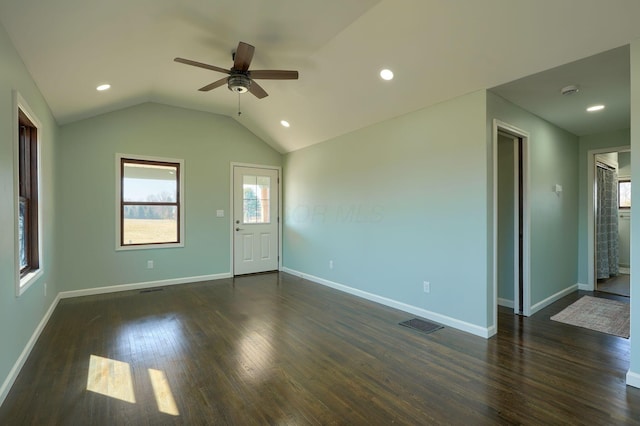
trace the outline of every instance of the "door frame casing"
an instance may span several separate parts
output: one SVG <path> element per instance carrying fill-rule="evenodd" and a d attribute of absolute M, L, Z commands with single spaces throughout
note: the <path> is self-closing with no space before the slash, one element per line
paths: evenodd
<path fill-rule="evenodd" d="M 520 170 L 523 179 L 522 188 L 522 205 L 522 215 L 523 241 L 522 248 L 523 306 L 519 307 L 519 276 L 514 283 L 514 312 L 522 311 L 522 315 L 527 316 L 531 315 L 530 261 L 530 251 L 531 247 L 530 232 L 531 225 L 529 192 L 530 184 L 529 149 L 529 133 L 512 125 L 493 118 L 492 133 L 493 197 L 493 266 L 493 323 L 496 334 L 498 325 L 497 317 L 498 299 L 498 165 L 498 133 L 505 133 L 522 140 L 522 170 Z M 515 197 L 514 204 L 515 223 L 514 230 L 519 226 L 518 210 L 518 197 Z M 519 272 L 518 256 L 514 256 L 514 264 L 515 268 L 514 277 L 518 276 Z M 514 232 L 514 239 L 516 250 L 519 246 L 519 232 Z M 516 182 L 515 191 L 519 190 Z M 517 169 L 514 174 L 518 173 Z"/>
<path fill-rule="evenodd" d="M 595 159 L 596 155 L 614 152 L 622 152 L 631 151 L 631 145 L 622 146 L 589 150 L 587 153 L 587 241 L 587 266 L 588 272 L 586 285 L 579 285 L 579 289 L 593 292 L 596 288 L 595 269 L 595 192 L 595 171 L 596 163 Z"/>
<path fill-rule="evenodd" d="M 282 180 L 282 167 L 278 166 L 236 162 L 230 162 L 230 180 L 229 217 L 230 253 L 230 275 L 235 277 L 234 258 L 234 219 L 235 215 L 234 194 L 234 167 L 240 167 L 261 169 L 276 170 L 278 173 L 278 185 L 277 183 L 278 197 L 277 234 L 278 240 L 278 271 L 282 271 L 282 216 Z"/>

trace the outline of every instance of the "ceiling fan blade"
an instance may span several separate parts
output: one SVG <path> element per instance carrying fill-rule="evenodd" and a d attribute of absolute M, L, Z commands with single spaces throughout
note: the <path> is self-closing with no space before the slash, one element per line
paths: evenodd
<path fill-rule="evenodd" d="M 199 89 L 199 91 L 201 91 L 206 92 L 221 86 L 227 83 L 228 77 L 225 77 L 221 79 L 207 85 Z"/>
<path fill-rule="evenodd" d="M 187 59 L 177 57 L 173 59 L 175 60 L 173 61 L 177 62 L 198 67 L 219 72 L 227 74 L 230 74 L 230 71 L 226 69 L 211 65 Z"/>
<path fill-rule="evenodd" d="M 249 72 L 251 78 L 256 79 L 261 79 L 284 80 L 293 80 L 298 79 L 299 76 L 298 71 L 274 70 L 255 70 Z"/>
<path fill-rule="evenodd" d="M 259 99 L 261 99 L 269 95 L 268 94 L 260 85 L 259 85 L 254 81 L 252 81 L 249 88 L 249 92 L 251 93 Z"/>
<path fill-rule="evenodd" d="M 244 72 L 248 70 L 253 57 L 255 48 L 253 46 L 243 42 L 239 42 L 234 58 L 234 63 L 233 68 Z"/>

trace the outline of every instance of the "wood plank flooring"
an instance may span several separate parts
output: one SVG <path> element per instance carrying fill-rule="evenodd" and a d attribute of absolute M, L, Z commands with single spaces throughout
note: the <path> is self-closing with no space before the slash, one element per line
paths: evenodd
<path fill-rule="evenodd" d="M 499 313 L 499 334 L 487 340 L 447 327 L 428 335 L 397 325 L 413 316 L 284 274 L 267 274 L 163 288 L 159 291 L 121 293 L 62 300 L 58 306 L 0 410 L 0 425 L 332 425 L 381 425 L 588 424 L 593 425 L 640 424 L 640 389 L 625 386 L 625 375 L 629 366 L 629 340 L 550 321 L 550 317 L 587 292 L 579 292 L 568 296 L 530 318 L 517 317 L 502 307 Z"/>

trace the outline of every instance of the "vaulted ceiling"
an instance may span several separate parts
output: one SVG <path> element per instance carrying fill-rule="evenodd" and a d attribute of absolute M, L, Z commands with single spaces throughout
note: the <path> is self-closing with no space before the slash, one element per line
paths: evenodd
<path fill-rule="evenodd" d="M 146 101 L 152 101 L 230 116 L 281 152 L 291 151 L 479 89 L 496 88 L 496 92 L 518 103 L 523 91 L 539 92 L 541 72 L 580 60 L 624 45 L 640 37 L 640 2 L 634 0 L 339 0 L 117 0 L 1 0 L 0 20 L 48 103 L 58 123 L 63 124 Z M 260 100 L 248 94 L 238 95 L 222 87 L 206 93 L 196 90 L 224 75 L 176 63 L 172 59 L 178 56 L 227 68 L 232 65 L 231 52 L 241 40 L 257 47 L 251 69 L 292 69 L 300 71 L 299 81 L 259 81 L 270 96 Z M 600 84 L 616 83 L 622 77 L 597 60 L 607 70 L 590 74 L 610 73 Z M 396 78 L 388 83 L 377 75 L 382 68 L 392 68 Z M 576 117 L 568 130 L 578 133 L 587 131 Z M 96 92 L 97 84 L 108 82 L 113 86 L 108 92 Z M 619 118 L 613 118 L 602 125 L 619 126 Z M 552 77 L 560 81 L 571 80 L 572 74 Z M 537 112 L 548 110 L 536 97 Z M 279 124 L 283 118 L 292 124 L 288 130 Z M 556 104 L 558 117 L 568 113 Z M 504 86 L 518 79 L 521 86 Z M 584 94 L 594 81 L 584 84 Z M 237 115 L 239 99 L 242 115 Z"/>

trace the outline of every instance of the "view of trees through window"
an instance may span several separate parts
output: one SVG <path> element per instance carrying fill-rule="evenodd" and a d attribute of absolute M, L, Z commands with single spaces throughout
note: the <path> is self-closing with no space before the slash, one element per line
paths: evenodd
<path fill-rule="evenodd" d="M 121 245 L 163 244 L 180 242 L 179 227 L 180 214 L 179 191 L 180 167 L 179 163 L 162 162 L 122 158 L 121 163 L 121 212 L 122 218 Z"/>

